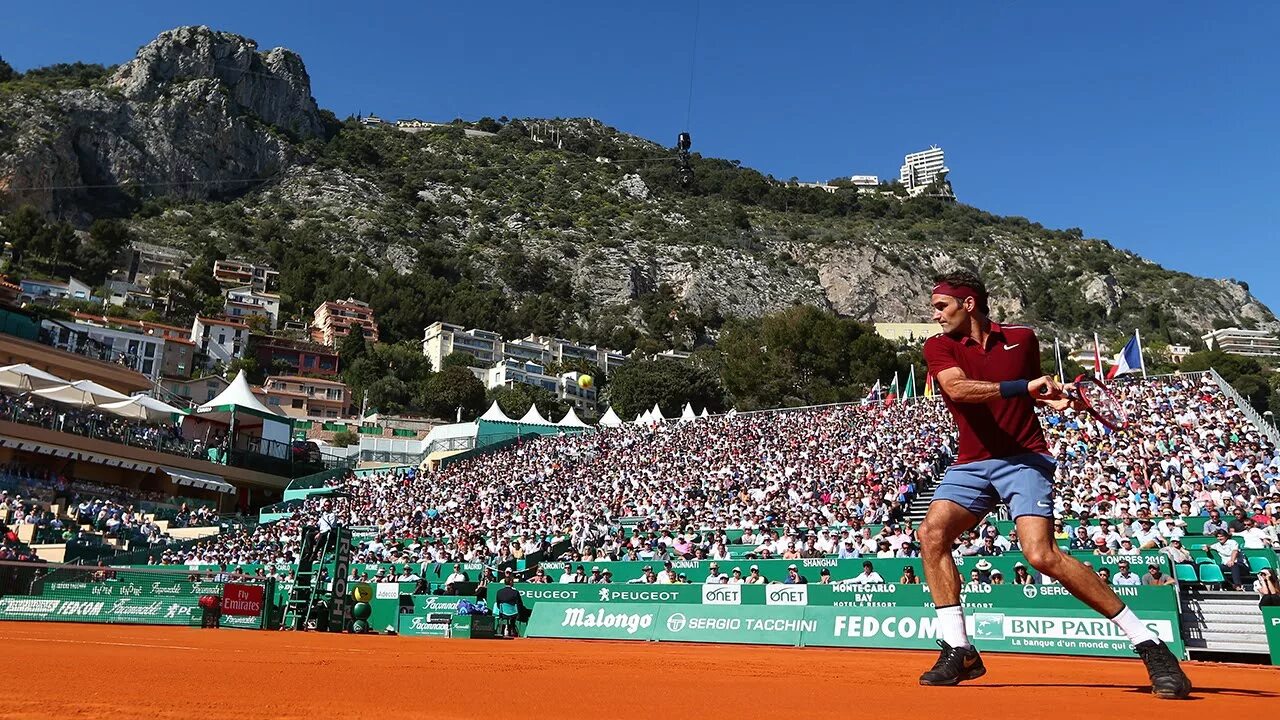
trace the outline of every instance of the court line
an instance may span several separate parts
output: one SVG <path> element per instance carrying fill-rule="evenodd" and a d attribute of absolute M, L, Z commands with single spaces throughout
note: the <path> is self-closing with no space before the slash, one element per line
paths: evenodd
<path fill-rule="evenodd" d="M 7 640 L 28 640 L 43 643 L 54 643 L 85 644 L 130 647 L 191 650 L 207 650 L 203 648 L 191 646 L 163 645 L 139 643 L 116 642 L 51 638 L 36 636 L 0 636 L 0 641 Z"/>

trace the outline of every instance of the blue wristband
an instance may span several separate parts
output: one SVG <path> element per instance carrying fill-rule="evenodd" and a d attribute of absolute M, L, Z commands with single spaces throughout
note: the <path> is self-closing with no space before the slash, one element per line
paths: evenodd
<path fill-rule="evenodd" d="M 1029 384 L 1029 380 L 1013 380 L 1009 381 L 1002 381 L 999 385 L 1000 394 L 1002 398 L 1010 398 L 1029 394 L 1028 388 Z"/>

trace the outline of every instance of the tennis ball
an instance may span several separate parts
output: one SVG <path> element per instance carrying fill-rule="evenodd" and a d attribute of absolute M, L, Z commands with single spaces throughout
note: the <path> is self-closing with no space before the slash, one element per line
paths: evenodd
<path fill-rule="evenodd" d="M 358 603 L 366 603 L 373 598 L 373 589 L 368 583 L 357 583 L 352 590 L 352 598 Z"/>
<path fill-rule="evenodd" d="M 594 380 L 592 376 L 583 374 L 579 377 L 578 382 L 579 387 L 583 389 L 590 389 L 593 385 Z"/>
<path fill-rule="evenodd" d="M 357 602 L 352 609 L 352 616 L 359 620 L 367 620 L 371 613 L 371 606 L 366 602 Z"/>

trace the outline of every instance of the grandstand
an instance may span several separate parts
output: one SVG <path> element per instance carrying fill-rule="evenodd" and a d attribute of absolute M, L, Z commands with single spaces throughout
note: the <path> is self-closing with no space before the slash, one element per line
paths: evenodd
<path fill-rule="evenodd" d="M 551 433 L 477 450 L 432 472 L 414 465 L 356 471 L 334 470 L 294 481 L 280 503 L 262 509 L 261 521 L 202 537 L 172 538 L 181 524 L 219 524 L 215 508 L 188 502 L 161 528 L 156 516 L 138 511 L 142 504 L 178 500 L 10 466 L 0 510 L 21 532 L 74 532 L 78 542 L 92 535 L 142 551 L 110 561 L 117 567 L 146 565 L 182 581 L 255 583 L 265 588 L 277 614 L 258 617 L 262 627 L 282 624 L 301 584 L 371 583 L 399 602 L 374 611 L 374 628 L 394 628 L 414 617 L 430 628 L 458 604 L 458 589 L 494 590 L 506 569 L 515 572 L 532 604 L 548 600 L 539 583 L 615 585 L 614 597 L 648 597 L 639 586 L 690 584 L 690 589 L 662 589 L 660 595 L 702 605 L 710 585 L 745 586 L 724 592 L 746 604 L 766 601 L 746 585 L 801 581 L 833 588 L 808 590 L 806 602 L 836 604 L 870 578 L 872 592 L 890 592 L 882 584 L 911 583 L 922 575 L 914 529 L 954 451 L 954 430 L 937 399 L 917 399 L 748 413 L 615 426 L 582 433 Z M 1118 381 L 1114 388 L 1137 419 L 1135 429 L 1116 435 L 1082 414 L 1044 412 L 1043 421 L 1057 464 L 1057 533 L 1062 546 L 1089 561 L 1115 585 L 1135 581 L 1148 562 L 1178 581 L 1168 602 L 1183 646 L 1193 652 L 1266 653 L 1254 584 L 1261 568 L 1275 568 L 1280 524 L 1280 457 L 1275 442 L 1212 372 Z M 1023 562 L 1011 522 L 997 513 L 954 546 L 972 592 L 988 593 L 994 585 L 1050 582 L 1016 567 Z M 328 514 L 353 537 L 345 572 L 330 564 L 313 571 L 307 540 Z M 1218 523 L 1228 528 L 1244 564 L 1230 568 L 1210 550 Z M 1138 574 L 1123 573 L 1121 563 L 1131 563 Z"/>

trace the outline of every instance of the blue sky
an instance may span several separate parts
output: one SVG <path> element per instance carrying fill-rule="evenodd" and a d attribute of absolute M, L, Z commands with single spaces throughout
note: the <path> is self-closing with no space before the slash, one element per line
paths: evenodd
<path fill-rule="evenodd" d="M 895 176 L 904 152 L 942 145 L 960 200 L 993 212 L 1025 216 L 1051 227 L 1077 227 L 1170 267 L 1206 276 L 1239 278 L 1274 309 L 1279 310 L 1280 141 L 1277 137 L 1280 3 L 1094 2 L 857 3 L 724 0 L 630 3 L 584 2 L 223 2 L 200 6 L 143 0 L 129 3 L 74 2 L 12 3 L 0 28 L 0 55 L 19 69 L 63 61 L 121 63 L 163 29 L 201 23 L 253 37 L 263 49 L 283 45 L 303 54 L 318 102 L 341 116 L 361 112 L 389 117 L 592 116 L 624 130 L 671 145 L 685 127 L 695 14 L 698 28 L 690 128 L 698 152 L 734 159 L 782 178 L 823 179 L 856 173 Z"/>

